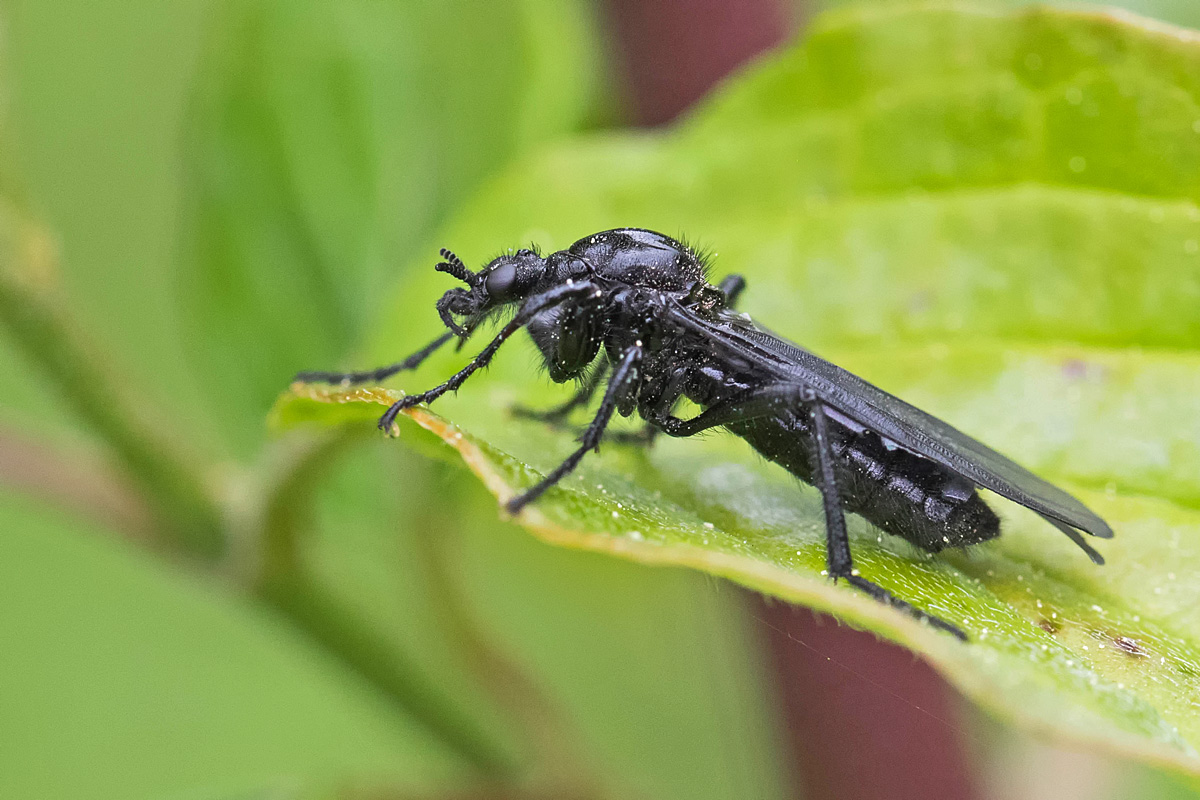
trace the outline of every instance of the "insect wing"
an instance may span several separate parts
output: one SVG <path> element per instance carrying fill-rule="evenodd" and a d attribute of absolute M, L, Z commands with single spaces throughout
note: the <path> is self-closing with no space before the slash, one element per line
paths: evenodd
<path fill-rule="evenodd" d="M 794 382 L 812 389 L 839 420 L 874 432 L 901 447 L 948 468 L 979 485 L 1047 517 L 1104 539 L 1114 535 L 1107 523 L 1070 494 L 1040 478 L 1013 461 L 939 419 L 907 403 L 822 358 L 754 325 L 744 315 L 722 312 L 715 321 L 705 319 L 681 306 L 674 306 L 673 319 L 733 355 L 771 370 L 782 384 Z M 1083 545 L 1095 561 L 1094 550 Z M 1083 540 L 1071 536 L 1080 545 Z"/>

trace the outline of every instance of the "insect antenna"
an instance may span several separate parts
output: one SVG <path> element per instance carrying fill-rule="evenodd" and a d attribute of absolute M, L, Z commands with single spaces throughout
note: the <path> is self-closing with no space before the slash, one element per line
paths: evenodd
<path fill-rule="evenodd" d="M 473 287 L 479 283 L 480 276 L 467 268 L 460 258 L 447 248 L 441 248 L 440 253 L 444 261 L 435 265 L 436 270 L 449 274 Z"/>

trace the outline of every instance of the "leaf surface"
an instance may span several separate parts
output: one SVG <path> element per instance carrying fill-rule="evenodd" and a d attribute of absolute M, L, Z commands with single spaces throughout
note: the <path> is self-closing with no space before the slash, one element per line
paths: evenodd
<path fill-rule="evenodd" d="M 649 563 L 687 565 L 826 612 L 912 647 L 983 707 L 1027 726 L 1200 774 L 1200 352 L 1200 35 L 1124 15 L 1044 10 L 1001 12 L 940 3 L 835 11 L 816 20 L 804 40 L 731 81 L 685 123 L 668 133 L 594 137 L 545 151 L 491 184 L 445 230 L 445 243 L 476 268 L 501 249 L 534 241 L 551 250 L 597 230 L 631 224 L 683 235 L 717 251 L 716 273 L 740 272 L 750 283 L 741 306 L 766 325 L 949 421 L 1074 493 L 1111 523 L 1117 539 L 1098 543 L 1109 565 L 1097 568 L 1064 537 L 1031 513 L 991 496 L 1005 531 L 999 541 L 931 558 L 851 517 L 852 547 L 861 572 L 901 596 L 964 627 L 973 641 L 964 645 L 822 577 L 825 535 L 818 496 L 729 436 L 661 442 L 648 451 L 610 443 L 518 520 L 545 540 Z M 554 467 L 573 447 L 572 437 L 508 415 L 511 404 L 550 405 L 571 390 L 537 377 L 532 347 L 508 344 L 488 372 L 399 426 L 401 436 L 421 448 L 461 457 L 501 501 Z M 451 284 L 431 270 L 404 284 L 362 364 L 394 362 L 432 338 L 440 328 L 431 302 Z M 370 424 L 394 392 L 294 387 L 275 408 L 279 424 Z M 470 357 L 468 351 L 440 356 L 419 373 L 396 381 L 411 391 L 428 388 Z"/>

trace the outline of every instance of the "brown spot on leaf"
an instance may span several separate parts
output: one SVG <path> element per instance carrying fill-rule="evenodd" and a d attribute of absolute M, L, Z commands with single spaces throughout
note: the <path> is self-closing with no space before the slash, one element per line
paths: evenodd
<path fill-rule="evenodd" d="M 1048 633 L 1054 635 L 1061 630 L 1061 624 L 1055 620 L 1043 618 L 1038 623 L 1039 627 Z"/>
<path fill-rule="evenodd" d="M 1142 645 L 1134 639 L 1123 636 L 1113 636 L 1112 642 L 1116 649 L 1128 655 L 1135 657 L 1145 657 L 1149 654 Z"/>

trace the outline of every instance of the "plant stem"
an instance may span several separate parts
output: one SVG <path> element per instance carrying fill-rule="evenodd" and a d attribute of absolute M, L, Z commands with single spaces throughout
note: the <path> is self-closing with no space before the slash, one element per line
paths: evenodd
<path fill-rule="evenodd" d="M 99 459 L 93 453 L 76 448 L 57 447 L 46 442 L 33 440 L 6 426 L 0 424 L 0 487 L 16 490 L 78 514 L 135 542 L 146 545 L 154 539 L 154 517 L 140 493 L 132 490 L 124 476 L 115 474 L 110 464 Z"/>
<path fill-rule="evenodd" d="M 304 569 L 274 576 L 260 585 L 256 596 L 289 620 L 316 644 L 333 654 L 417 720 L 433 735 L 469 762 L 483 777 L 503 783 L 514 771 L 513 757 L 496 746 L 475 720 L 466 714 L 431 681 L 427 680 L 416 665 L 411 663 L 367 624 L 358 619 L 357 614 L 308 576 Z"/>
<path fill-rule="evenodd" d="M 307 491 L 338 436 L 314 441 L 295 452 L 270 451 L 256 478 L 270 471 L 272 454 L 283 468 L 267 475 L 267 490 L 252 497 L 250 514 L 241 513 L 236 492 L 223 503 L 205 478 L 203 466 L 192 463 L 175 440 L 152 429 L 137 406 L 73 322 L 52 279 L 53 259 L 48 235 L 9 206 L 0 204 L 0 321 L 82 421 L 103 441 L 140 498 L 153 513 L 152 542 L 174 554 L 189 557 L 218 572 L 233 561 L 231 572 L 248 581 L 250 594 L 286 618 L 320 647 L 353 669 L 490 780 L 502 781 L 514 771 L 513 759 L 409 660 L 354 613 L 312 579 L 301 563 L 296 540 L 305 518 Z M 54 496 L 66 502 L 64 490 Z"/>
<path fill-rule="evenodd" d="M 528 668 L 496 645 L 471 608 L 468 600 L 455 580 L 449 550 L 454 543 L 461 542 L 461 524 L 447 520 L 447 507 L 459 510 L 469 501 L 463 497 L 448 497 L 445 505 L 430 505 L 420 510 L 421 529 L 442 531 L 442 536 L 419 536 L 416 541 L 418 558 L 442 629 L 456 648 L 458 658 L 501 709 L 523 729 L 526 746 L 536 753 L 535 776 L 540 785 L 552 786 L 563 792 L 563 796 L 594 798 L 606 796 L 583 753 L 578 732 L 569 723 L 565 710 L 556 703 Z M 438 480 L 439 494 L 445 498 L 449 481 Z M 438 464 L 436 470 L 459 470 L 458 465 Z"/>
<path fill-rule="evenodd" d="M 212 562 L 222 553 L 221 514 L 199 467 L 191 462 L 169 436 L 159 435 L 136 413 L 134 403 L 119 389 L 120 383 L 105 367 L 104 360 L 86 346 L 87 337 L 72 323 L 52 282 L 37 279 L 52 272 L 52 266 L 37 263 L 39 254 L 49 262 L 48 236 L 6 207 L 0 209 L 0 226 L 6 239 L 0 252 L 0 322 L 46 376 L 84 424 L 108 445 L 118 464 L 154 511 L 163 544 L 180 553 Z"/>
<path fill-rule="evenodd" d="M 487 781 L 504 784 L 516 770 L 514 756 L 500 747 L 488 733 L 413 662 L 350 607 L 315 580 L 304 564 L 299 540 L 309 520 L 316 484 L 336 450 L 364 437 L 356 431 L 336 430 L 314 433 L 303 431 L 276 442 L 268 451 L 262 470 L 267 482 L 262 491 L 252 493 L 265 503 L 246 527 L 256 539 L 249 557 L 257 562 L 234 567 L 242 581 L 250 585 L 252 594 L 281 614 L 315 643 L 350 667 L 449 748 L 470 763 Z"/>

